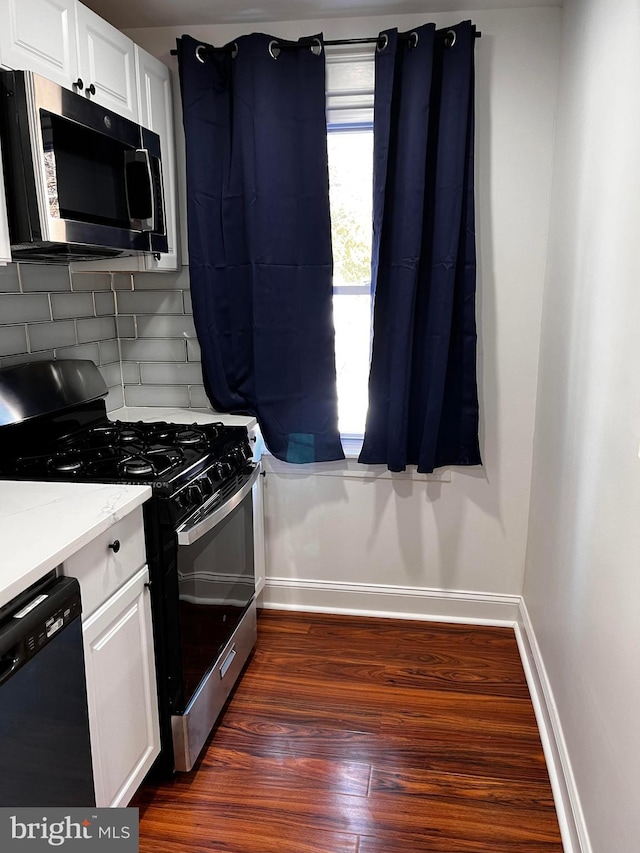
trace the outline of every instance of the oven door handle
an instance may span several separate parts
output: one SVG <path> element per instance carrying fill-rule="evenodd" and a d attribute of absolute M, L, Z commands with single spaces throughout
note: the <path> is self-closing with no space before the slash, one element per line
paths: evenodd
<path fill-rule="evenodd" d="M 232 512 L 245 498 L 251 491 L 261 472 L 261 463 L 258 461 L 250 477 L 240 490 L 234 494 L 220 506 L 209 514 L 193 523 L 187 521 L 177 529 L 178 545 L 191 545 L 206 534 Z"/>

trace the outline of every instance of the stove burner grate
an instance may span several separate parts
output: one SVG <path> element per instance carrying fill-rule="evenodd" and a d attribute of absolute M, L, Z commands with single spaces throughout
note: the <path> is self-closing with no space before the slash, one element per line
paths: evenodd
<path fill-rule="evenodd" d="M 122 463 L 122 469 L 124 473 L 130 476 L 145 476 L 154 473 L 154 466 L 146 459 L 142 457 L 134 457 Z"/>
<path fill-rule="evenodd" d="M 189 446 L 198 444 L 205 438 L 204 433 L 200 430 L 192 428 L 185 429 L 180 429 L 175 433 L 174 438 L 177 444 L 184 446 Z"/>
<path fill-rule="evenodd" d="M 80 459 L 63 456 L 61 457 L 55 457 L 50 460 L 50 466 L 52 470 L 62 473 L 73 473 L 82 470 L 83 466 L 83 462 Z"/>

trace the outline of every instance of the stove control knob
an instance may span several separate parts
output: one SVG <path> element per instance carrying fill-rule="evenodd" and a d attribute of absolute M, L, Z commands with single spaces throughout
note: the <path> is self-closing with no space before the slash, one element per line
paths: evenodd
<path fill-rule="evenodd" d="M 209 497 L 213 494 L 214 488 L 213 483 L 209 475 L 207 474 L 201 477 L 199 484 L 204 497 Z"/>
<path fill-rule="evenodd" d="M 195 484 L 188 487 L 186 491 L 189 499 L 189 504 L 193 506 L 197 506 L 201 503 L 203 498 L 203 493 L 202 488 L 199 484 Z"/>
<path fill-rule="evenodd" d="M 175 502 L 177 506 L 181 509 L 186 509 L 190 504 L 186 489 L 184 489 L 175 496 Z"/>
<path fill-rule="evenodd" d="M 232 466 L 226 461 L 221 461 L 216 463 L 213 467 L 213 476 L 217 481 L 221 481 L 227 478 L 232 472 Z"/>

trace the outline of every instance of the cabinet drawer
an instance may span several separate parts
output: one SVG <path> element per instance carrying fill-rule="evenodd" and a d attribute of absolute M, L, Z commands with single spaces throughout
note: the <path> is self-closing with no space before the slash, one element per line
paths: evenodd
<path fill-rule="evenodd" d="M 64 562 L 64 574 L 78 579 L 81 587 L 83 621 L 102 604 L 146 563 L 144 538 L 142 508 L 138 508 L 118 522 Z M 120 546 L 117 551 L 109 546 L 117 542 Z"/>

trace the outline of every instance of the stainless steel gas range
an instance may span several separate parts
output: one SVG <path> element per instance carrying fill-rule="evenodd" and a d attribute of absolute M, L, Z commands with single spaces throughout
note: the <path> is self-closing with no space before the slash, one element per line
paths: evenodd
<path fill-rule="evenodd" d="M 254 463 L 246 429 L 217 423 L 182 425 L 159 422 L 121 422 L 108 420 L 105 404 L 106 386 L 93 362 L 81 360 L 64 360 L 33 363 L 0 370 L 0 479 L 117 483 L 152 486 L 154 496 L 143 506 L 154 630 L 162 751 L 155 766 L 156 776 L 191 769 L 255 645 L 256 621 L 252 493 L 260 472 L 259 463 Z"/>

